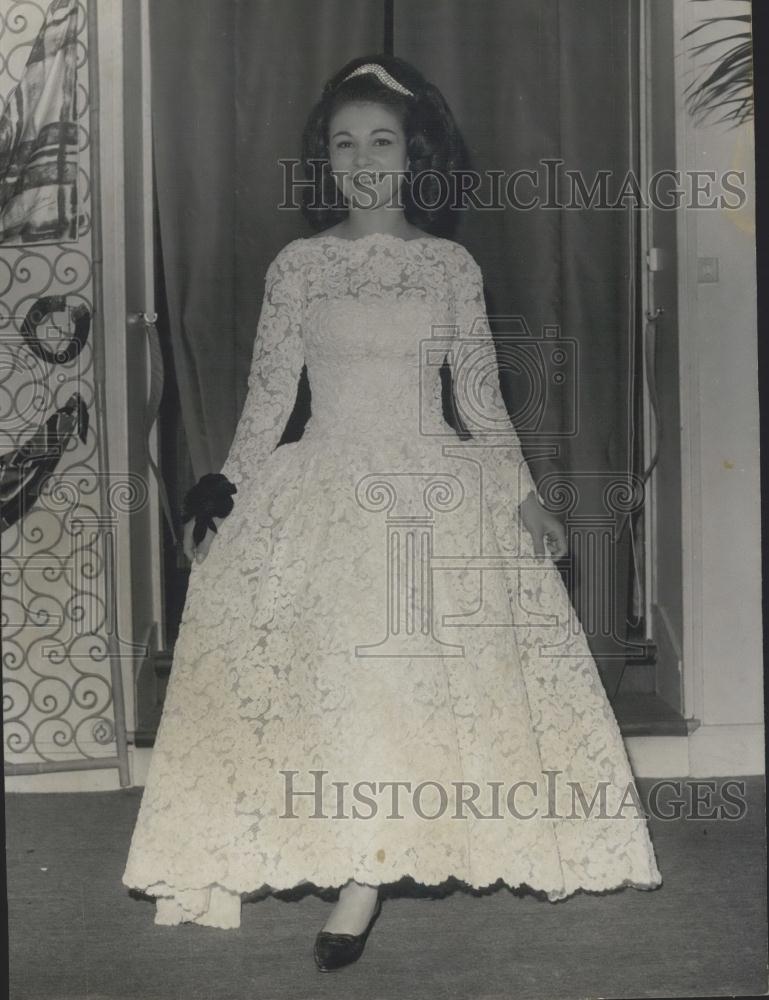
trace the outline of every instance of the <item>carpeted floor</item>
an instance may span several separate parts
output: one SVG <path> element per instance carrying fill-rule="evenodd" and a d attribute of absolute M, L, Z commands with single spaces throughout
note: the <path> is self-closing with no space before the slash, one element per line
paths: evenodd
<path fill-rule="evenodd" d="M 316 971 L 311 953 L 313 939 L 331 905 L 313 893 L 297 899 L 269 897 L 244 904 L 242 928 L 233 932 L 188 925 L 172 928 L 154 926 L 154 903 L 130 895 L 119 882 L 142 790 L 76 795 L 10 794 L 6 800 L 8 888 L 12 1000 L 311 1000 L 328 997 L 412 1000 L 553 1000 L 587 998 L 765 995 L 767 991 L 765 809 L 763 779 L 749 778 L 747 814 L 740 820 L 649 821 L 664 885 L 651 893 L 629 889 L 597 896 L 582 893 L 556 904 L 503 889 L 479 896 L 458 889 L 439 898 L 419 898 L 417 892 L 387 900 L 360 963 L 333 975 Z M 645 801 L 651 782 L 637 782 Z"/>

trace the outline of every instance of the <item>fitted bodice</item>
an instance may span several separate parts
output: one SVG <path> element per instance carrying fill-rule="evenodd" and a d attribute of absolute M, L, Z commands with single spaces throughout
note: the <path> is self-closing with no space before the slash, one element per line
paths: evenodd
<path fill-rule="evenodd" d="M 499 486 L 514 494 L 534 487 L 500 391 L 496 351 L 486 316 L 481 269 L 466 249 L 453 241 L 427 236 L 410 240 L 377 232 L 352 241 L 331 235 L 291 241 L 269 266 L 249 377 L 249 392 L 223 472 L 236 484 L 246 476 L 258 475 L 277 447 L 294 404 L 300 372 L 306 363 L 311 393 L 311 414 L 302 440 L 345 453 L 364 450 L 381 456 L 383 448 L 405 455 L 447 437 L 459 440 L 443 418 L 440 369 L 447 359 L 453 378 L 455 402 L 460 419 L 478 445 L 485 439 L 510 446 L 486 456 L 489 473 Z M 462 358 L 461 377 L 457 378 L 457 359 Z"/>
<path fill-rule="evenodd" d="M 441 415 L 434 407 L 433 380 L 439 377 L 438 370 L 428 370 L 428 365 L 442 362 L 436 328 L 445 324 L 447 319 L 438 302 L 391 294 L 376 298 L 333 298 L 318 300 L 308 316 L 304 331 L 305 355 L 312 396 L 312 414 L 305 433 L 328 440 L 353 441 L 358 444 L 386 439 L 407 446 L 428 426 L 432 426 Z"/>

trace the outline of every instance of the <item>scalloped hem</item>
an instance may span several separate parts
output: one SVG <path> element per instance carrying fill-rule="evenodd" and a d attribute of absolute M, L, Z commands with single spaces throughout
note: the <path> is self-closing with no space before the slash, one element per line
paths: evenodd
<path fill-rule="evenodd" d="M 310 879 L 304 879 L 282 885 L 269 885 L 265 883 L 245 889 L 218 883 L 196 888 L 180 888 L 163 882 L 144 887 L 132 886 L 156 899 L 155 925 L 176 926 L 186 922 L 222 929 L 238 929 L 241 924 L 241 909 L 243 898 L 258 892 L 276 893 L 307 886 L 320 890 L 341 888 L 349 879 L 322 885 Z M 572 888 L 535 886 L 523 881 L 508 881 L 502 876 L 493 881 L 474 884 L 450 874 L 439 882 L 421 883 L 406 871 L 397 878 L 378 883 L 370 881 L 366 884 L 381 886 L 394 884 L 404 879 L 410 879 L 420 886 L 437 889 L 455 881 L 464 889 L 483 890 L 492 888 L 525 889 L 551 903 L 561 902 L 579 893 L 603 895 L 631 888 L 643 891 L 652 891 L 661 887 L 663 881 L 659 872 L 649 880 L 626 878 L 618 882 L 609 880 L 595 880 L 585 885 L 576 885 Z"/>

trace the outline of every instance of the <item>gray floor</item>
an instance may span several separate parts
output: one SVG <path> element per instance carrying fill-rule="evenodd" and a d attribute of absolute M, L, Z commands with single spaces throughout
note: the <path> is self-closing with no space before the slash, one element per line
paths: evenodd
<path fill-rule="evenodd" d="M 191 925 L 173 928 L 155 927 L 153 902 L 130 896 L 120 881 L 141 790 L 83 795 L 13 795 L 6 798 L 7 848 L 12 1000 L 273 1000 L 335 997 L 410 1000 L 467 1000 L 711 996 L 767 995 L 765 809 L 763 779 L 747 779 L 749 808 L 743 820 L 649 821 L 664 885 L 651 893 L 629 889 L 600 896 L 580 894 L 556 904 L 501 889 L 482 896 L 458 890 L 435 899 L 404 896 L 387 900 L 360 963 L 330 976 L 316 971 L 311 954 L 312 941 L 331 905 L 312 893 L 297 900 L 269 898 L 245 904 L 241 929 L 227 932 Z M 638 781 L 643 797 L 651 782 Z"/>

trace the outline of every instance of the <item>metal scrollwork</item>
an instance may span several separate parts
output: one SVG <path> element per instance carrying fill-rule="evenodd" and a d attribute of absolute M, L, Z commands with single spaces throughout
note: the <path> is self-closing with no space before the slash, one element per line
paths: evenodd
<path fill-rule="evenodd" d="M 80 149 L 78 227 L 75 242 L 3 246 L 0 270 L 0 497 L 16 494 L 19 509 L 7 519 L 2 536 L 3 630 L 6 638 L 2 662 L 6 773 L 13 774 L 104 766 L 125 767 L 119 740 L 125 740 L 119 663 L 114 632 L 114 528 L 116 518 L 130 515 L 112 507 L 111 493 L 103 486 L 110 473 L 103 460 L 103 416 L 93 406 L 103 354 L 103 331 L 91 327 L 95 290 L 91 219 L 99 219 L 93 197 L 98 161 L 91 140 L 90 110 L 98 104 L 88 38 L 94 24 L 86 2 L 80 0 L 77 21 L 78 83 L 76 106 L 78 144 Z M 0 104 L 18 82 L 48 10 L 50 0 L 21 0 L 0 6 Z M 23 454 L 26 446 L 28 462 L 16 465 L 17 479 L 1 474 L 9 456 Z M 70 328 L 59 328 L 50 317 L 67 309 Z M 127 487 L 113 488 L 119 499 Z M 21 502 L 30 499 L 35 485 L 35 504 Z"/>
<path fill-rule="evenodd" d="M 66 364 L 78 357 L 86 343 L 90 331 L 91 317 L 89 309 L 82 304 L 72 309 L 71 313 L 74 324 L 74 333 L 65 347 L 52 351 L 37 337 L 38 328 L 56 312 L 64 311 L 66 304 L 66 296 L 58 295 L 39 298 L 28 312 L 22 324 L 22 333 L 30 350 L 43 360 L 52 365 Z"/>

